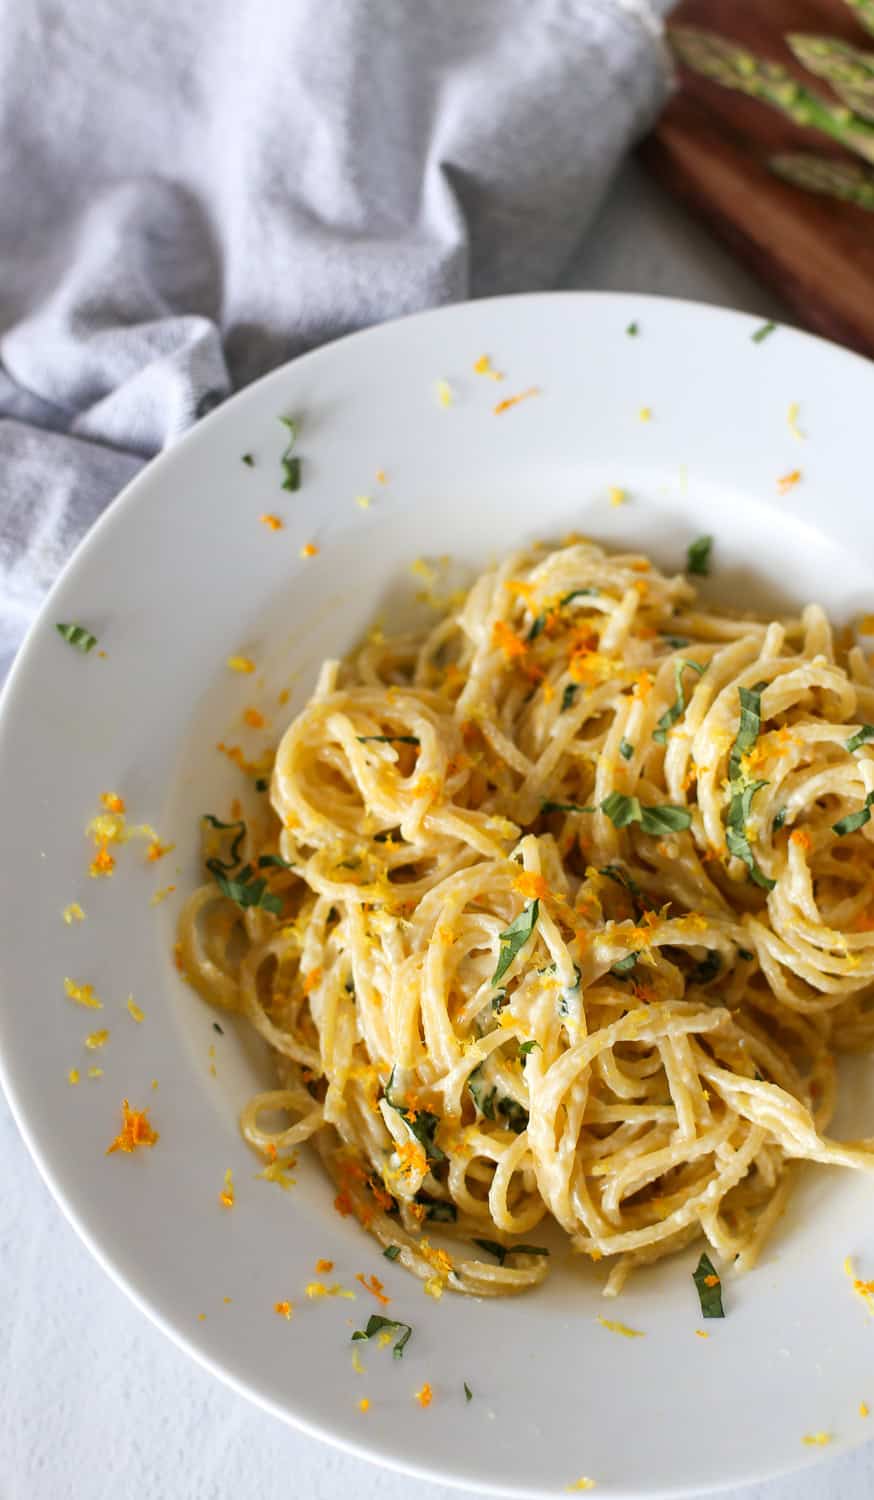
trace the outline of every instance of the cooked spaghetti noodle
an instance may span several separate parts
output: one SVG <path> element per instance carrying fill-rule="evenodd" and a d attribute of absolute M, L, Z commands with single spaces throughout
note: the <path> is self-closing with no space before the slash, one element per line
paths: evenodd
<path fill-rule="evenodd" d="M 422 635 L 374 636 L 345 663 L 325 662 L 312 698 L 281 739 L 270 784 L 272 828 L 205 823 L 210 880 L 193 894 L 181 919 L 181 967 L 212 1005 L 242 1013 L 276 1052 L 278 1087 L 252 1099 L 241 1116 L 245 1139 L 277 1163 L 312 1136 L 337 1187 L 336 1201 L 437 1294 L 444 1288 L 484 1295 L 524 1291 L 544 1278 L 549 1261 L 529 1240 L 549 1215 L 583 1255 L 611 1261 L 605 1291 L 617 1293 L 630 1271 L 704 1237 L 721 1260 L 749 1268 L 785 1203 L 795 1159 L 872 1169 L 874 1141 L 838 1143 L 824 1135 L 835 1102 L 835 1052 L 869 1046 L 874 1035 L 874 823 L 874 686 L 862 651 L 836 642 L 820 608 L 772 624 L 717 614 L 699 605 L 687 580 L 660 575 L 645 558 L 574 544 L 515 555 L 477 580 L 459 607 Z M 433 1228 L 452 1237 L 451 1253 L 430 1244 Z"/>

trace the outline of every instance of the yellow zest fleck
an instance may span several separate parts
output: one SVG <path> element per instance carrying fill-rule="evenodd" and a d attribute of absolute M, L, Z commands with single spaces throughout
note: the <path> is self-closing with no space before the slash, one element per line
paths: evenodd
<path fill-rule="evenodd" d="M 229 1296 L 225 1296 L 222 1300 L 225 1305 L 229 1305 L 232 1301 L 232 1300 Z"/>
<path fill-rule="evenodd" d="M 377 1335 L 377 1347 L 384 1350 L 392 1341 L 394 1337 L 394 1334 L 386 1331 L 383 1331 Z"/>
<path fill-rule="evenodd" d="M 801 470 L 795 469 L 778 479 L 777 484 L 779 493 L 784 494 L 801 480 Z"/>
<path fill-rule="evenodd" d="M 319 1273 L 329 1274 L 334 1266 L 334 1262 L 329 1259 L 320 1259 L 316 1263 L 315 1270 Z"/>
<path fill-rule="evenodd" d="M 256 1178 L 277 1184 L 282 1190 L 287 1191 L 296 1184 L 296 1180 L 289 1175 L 289 1169 L 293 1169 L 298 1159 L 294 1156 L 284 1159 L 275 1158 L 266 1165 L 262 1171 L 256 1174 Z"/>
<path fill-rule="evenodd" d="M 388 1306 L 391 1300 L 388 1296 L 384 1295 L 384 1290 L 383 1283 L 374 1275 L 365 1277 L 364 1273 L 357 1273 L 355 1279 L 360 1282 L 362 1286 L 372 1294 L 381 1305 Z"/>
<path fill-rule="evenodd" d="M 499 381 L 504 379 L 504 375 L 492 366 L 489 355 L 485 354 L 477 359 L 473 366 L 474 373 L 488 377 L 493 379 Z"/>
<path fill-rule="evenodd" d="M 92 1079 L 97 1079 L 103 1076 L 104 1071 L 101 1067 L 95 1066 L 93 1067 L 89 1067 L 88 1072 L 88 1077 Z"/>
<path fill-rule="evenodd" d="M 372 502 L 372 498 L 368 495 L 362 494 L 355 497 L 355 504 L 363 510 L 370 509 Z"/>
<path fill-rule="evenodd" d="M 284 523 L 280 517 L 271 513 L 262 513 L 259 518 L 260 522 L 271 530 L 275 532 L 283 528 Z"/>
<path fill-rule="evenodd" d="M 325 1297 L 339 1297 L 348 1300 L 355 1300 L 356 1295 L 353 1291 L 344 1288 L 337 1283 L 329 1287 L 320 1282 L 311 1282 L 306 1286 L 305 1291 L 308 1298 L 313 1299 Z"/>
<path fill-rule="evenodd" d="M 291 1303 L 286 1300 L 275 1302 L 274 1308 L 274 1312 L 287 1320 L 291 1319 L 293 1308 Z"/>
<path fill-rule="evenodd" d="M 523 871 L 514 879 L 513 888 L 525 897 L 532 899 L 548 899 L 552 893 L 543 877 L 533 872 Z"/>
<path fill-rule="evenodd" d="M 94 1032 L 85 1038 L 85 1045 L 88 1050 L 97 1050 L 104 1046 L 109 1038 L 109 1030 L 105 1028 Z"/>
<path fill-rule="evenodd" d="M 156 890 L 150 899 L 150 905 L 155 906 L 162 903 L 167 897 L 176 891 L 176 885 L 172 884 Z"/>
<path fill-rule="evenodd" d="M 651 420 L 652 416 L 652 409 L 647 406 L 640 408 L 639 415 L 639 419 L 643 422 L 647 422 Z"/>
<path fill-rule="evenodd" d="M 436 389 L 437 399 L 441 407 L 447 408 L 452 405 L 454 398 L 453 390 L 448 381 L 442 379 L 437 382 Z"/>
<path fill-rule="evenodd" d="M 376 473 L 375 477 L 377 482 L 381 484 L 385 484 L 388 482 L 387 475 L 384 469 L 379 469 Z"/>
<path fill-rule="evenodd" d="M 424 1173 L 427 1164 L 424 1150 L 418 1145 L 412 1142 L 405 1142 L 396 1149 L 401 1165 L 400 1170 L 408 1175 L 413 1175 L 417 1173 Z"/>
<path fill-rule="evenodd" d="M 827 1446 L 832 1440 L 832 1435 L 825 1432 L 816 1432 L 816 1433 L 804 1435 L 802 1440 L 805 1445 L 812 1446 Z"/>
<path fill-rule="evenodd" d="M 198 1321 L 205 1321 L 207 1316 L 205 1312 L 202 1312 L 197 1315 L 198 1317 Z"/>
<path fill-rule="evenodd" d="M 436 777 L 429 775 L 424 775 L 417 778 L 416 782 L 411 786 L 410 790 L 412 795 L 417 798 L 426 797 L 432 798 L 440 791 L 440 783 Z"/>
<path fill-rule="evenodd" d="M 71 925 L 75 922 L 80 922 L 85 920 L 85 913 L 81 906 L 78 902 L 72 902 L 63 911 L 62 916 L 66 925 Z"/>
<path fill-rule="evenodd" d="M 610 504 L 616 508 L 626 502 L 627 498 L 627 492 L 623 489 L 612 485 L 609 489 Z"/>
<path fill-rule="evenodd" d="M 101 793 L 100 800 L 103 806 L 110 812 L 116 814 L 124 814 L 126 810 L 126 805 L 124 799 L 116 793 Z"/>
<path fill-rule="evenodd" d="M 219 1196 L 219 1201 L 223 1207 L 229 1209 L 234 1206 L 235 1200 L 232 1171 L 230 1168 L 225 1171 L 225 1185 L 223 1190 Z"/>
<path fill-rule="evenodd" d="M 64 987 L 66 995 L 77 1003 L 91 1009 L 102 1009 L 102 1001 L 96 996 L 92 984 L 80 984 L 70 978 L 65 978 Z"/>
<path fill-rule="evenodd" d="M 640 699 L 642 701 L 646 701 L 652 689 L 653 684 L 653 680 L 648 672 L 643 671 L 636 677 L 633 696 Z"/>
<path fill-rule="evenodd" d="M 627 1338 L 635 1338 L 645 1336 L 643 1332 L 632 1328 L 620 1322 L 599 1316 L 597 1320 L 603 1327 L 612 1332 Z"/>
<path fill-rule="evenodd" d="M 800 429 L 797 424 L 800 407 L 798 402 L 792 402 L 788 409 L 788 422 L 789 428 L 793 436 L 799 439 L 803 439 L 805 435 Z"/>
<path fill-rule="evenodd" d="M 548 679 L 544 680 L 542 689 L 544 702 L 549 703 L 553 701 L 555 697 L 555 688 L 551 682 Z"/>
<path fill-rule="evenodd" d="M 874 1281 L 867 1281 L 857 1278 L 854 1273 L 852 1257 L 847 1256 L 843 1263 L 843 1269 L 851 1282 L 853 1290 L 865 1303 L 869 1311 L 874 1313 Z"/>
<path fill-rule="evenodd" d="M 357 1345 L 353 1348 L 351 1361 L 353 1370 L 358 1374 L 363 1375 L 367 1372 L 361 1361 Z"/>
<path fill-rule="evenodd" d="M 494 414 L 498 415 L 503 413 L 522 402 L 541 393 L 538 387 L 531 387 L 521 393 L 505 399 L 497 404 L 494 408 Z"/>
<path fill-rule="evenodd" d="M 445 1286 L 445 1281 L 441 1276 L 436 1274 L 424 1281 L 423 1288 L 425 1294 L 431 1297 L 435 1300 L 439 1300 L 442 1297 Z"/>
<path fill-rule="evenodd" d="M 702 1339 L 709 1339 L 710 1335 L 709 1333 L 703 1330 L 695 1330 L 696 1336 Z"/>
<path fill-rule="evenodd" d="M 77 1085 L 80 1081 L 80 1075 L 78 1070 L 74 1067 L 68 1071 L 67 1080 L 71 1086 Z"/>
<path fill-rule="evenodd" d="M 134 1021 L 138 1023 L 142 1023 L 144 1019 L 144 1013 L 141 1009 L 135 1002 L 131 994 L 126 1001 L 126 1009 Z"/>
<path fill-rule="evenodd" d="M 567 1487 L 568 1492 L 584 1492 L 592 1489 L 596 1486 L 596 1481 L 586 1476 L 582 1476 L 575 1482 Z"/>
<path fill-rule="evenodd" d="M 299 556 L 303 559 L 309 559 L 318 555 L 319 549 L 314 543 L 307 543 L 300 548 Z"/>
<path fill-rule="evenodd" d="M 106 841 L 99 846 L 98 851 L 89 866 L 89 875 L 93 878 L 108 877 L 112 875 L 115 867 L 115 860 L 108 850 Z"/>
<path fill-rule="evenodd" d="M 244 711 L 243 718 L 246 725 L 252 728 L 257 729 L 263 728 L 265 723 L 264 715 L 255 708 L 249 707 Z"/>
<path fill-rule="evenodd" d="M 255 664 L 250 658 L 243 656 L 230 656 L 227 660 L 227 665 L 229 669 L 235 672 L 243 674 L 249 674 L 255 671 Z"/>
<path fill-rule="evenodd" d="M 369 1412 L 370 1407 L 370 1402 L 368 1398 L 362 1397 L 358 1404 L 359 1410 L 363 1413 Z"/>
<path fill-rule="evenodd" d="M 864 1418 L 868 1416 L 870 1412 L 870 1408 L 866 1402 L 862 1401 L 859 1405 L 858 1411 L 860 1416 Z"/>
<path fill-rule="evenodd" d="M 117 1151 L 129 1154 L 142 1147 L 151 1147 L 158 1141 L 159 1135 L 150 1125 L 147 1111 L 132 1110 L 126 1098 L 122 1104 L 123 1125 L 120 1133 L 106 1150 L 106 1154 L 112 1154 Z"/>
<path fill-rule="evenodd" d="M 162 844 L 159 840 L 155 840 L 149 844 L 147 851 L 147 860 L 150 862 L 156 862 L 170 852 L 175 848 L 175 844 Z"/>
<path fill-rule="evenodd" d="M 419 1405 L 424 1409 L 428 1407 L 432 1403 L 433 1397 L 432 1389 L 429 1383 L 425 1382 L 421 1388 L 415 1394 L 415 1398 Z"/>

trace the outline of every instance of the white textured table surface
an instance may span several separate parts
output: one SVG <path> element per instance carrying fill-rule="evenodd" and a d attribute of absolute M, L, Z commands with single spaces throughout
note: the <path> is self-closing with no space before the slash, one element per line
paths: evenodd
<path fill-rule="evenodd" d="M 286 1500 L 289 1495 L 307 1500 L 452 1500 L 460 1491 L 412 1481 L 355 1460 L 292 1431 L 217 1383 L 153 1328 L 104 1275 L 63 1219 L 37 1174 L 0 1097 L 0 1500 L 208 1500 Z M 567 285 L 661 293 L 735 306 L 778 318 L 782 309 L 650 183 L 632 163 L 618 183 Z M 869 1500 L 874 1490 L 874 1447 L 839 1460 L 812 1453 L 808 1470 L 788 1479 L 725 1494 L 729 1500 Z M 718 1419 L 718 1392 L 714 1392 L 714 1420 Z"/>

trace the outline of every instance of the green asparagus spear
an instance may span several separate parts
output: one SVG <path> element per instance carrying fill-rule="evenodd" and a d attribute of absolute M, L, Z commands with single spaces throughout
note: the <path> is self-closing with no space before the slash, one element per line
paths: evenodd
<path fill-rule="evenodd" d="M 838 105 L 798 83 L 782 66 L 760 59 L 746 50 L 712 33 L 689 27 L 672 27 L 669 33 L 671 44 L 676 55 L 686 66 L 717 83 L 744 93 L 777 109 L 799 125 L 817 129 L 869 161 L 874 162 L 874 124 L 855 116 L 845 105 Z"/>
<path fill-rule="evenodd" d="M 812 73 L 830 83 L 846 105 L 863 119 L 874 120 L 874 52 L 866 52 L 834 39 L 803 34 L 788 34 L 786 40 L 797 58 Z"/>
<path fill-rule="evenodd" d="M 867 31 L 874 35 L 874 0 L 846 0 L 846 2 L 853 11 L 860 25 Z"/>
<path fill-rule="evenodd" d="M 848 202 L 868 211 L 874 212 L 874 170 L 856 163 L 835 158 L 820 157 L 810 153 L 782 153 L 770 157 L 768 166 L 777 176 L 799 187 Z"/>

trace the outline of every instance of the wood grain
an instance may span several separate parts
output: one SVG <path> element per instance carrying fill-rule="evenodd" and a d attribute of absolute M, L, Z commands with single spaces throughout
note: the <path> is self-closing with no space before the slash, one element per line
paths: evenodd
<path fill-rule="evenodd" d="M 696 214 L 706 220 L 740 257 L 791 306 L 801 325 L 874 357 L 874 213 L 813 194 L 776 179 L 767 168 L 768 157 L 776 151 L 812 149 L 821 155 L 842 155 L 825 137 L 795 125 L 767 106 L 680 69 L 680 88 L 640 151 L 650 170 Z M 790 30 L 838 36 L 874 51 L 874 38 L 860 29 L 843 0 L 684 0 L 671 15 L 671 22 L 711 29 L 782 65 L 823 93 L 831 92 L 822 80 L 812 80 L 796 62 L 782 38 Z"/>

